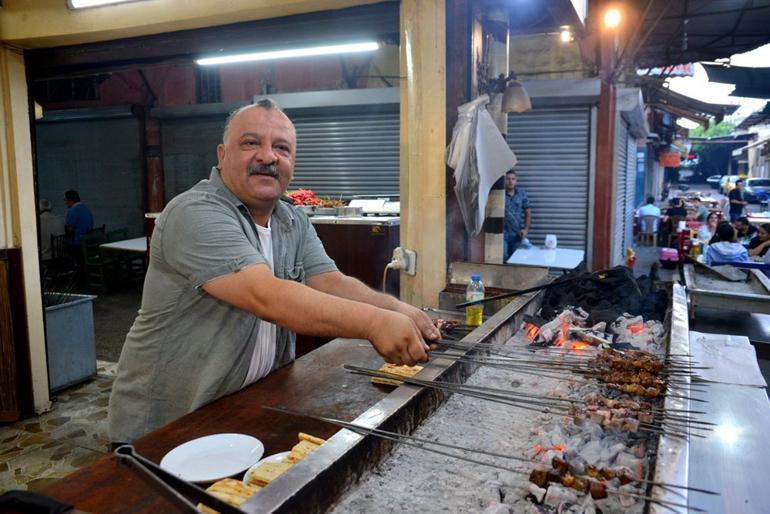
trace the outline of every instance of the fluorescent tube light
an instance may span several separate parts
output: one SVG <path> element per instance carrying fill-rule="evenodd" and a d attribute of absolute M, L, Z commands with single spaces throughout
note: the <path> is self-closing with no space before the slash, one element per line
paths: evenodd
<path fill-rule="evenodd" d="M 211 65 L 253 61 L 258 61 L 312 56 L 333 55 L 338 54 L 364 52 L 377 50 L 380 45 L 376 42 L 363 42 L 355 43 L 313 47 L 281 50 L 231 55 L 212 57 L 197 59 L 196 63 L 200 65 Z"/>
<path fill-rule="evenodd" d="M 94 7 L 135 1 L 139 0 L 67 0 L 68 6 L 72 9 L 76 9 Z"/>

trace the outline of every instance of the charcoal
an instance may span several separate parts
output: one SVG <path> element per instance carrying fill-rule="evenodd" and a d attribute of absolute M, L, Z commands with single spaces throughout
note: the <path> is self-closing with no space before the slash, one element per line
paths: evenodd
<path fill-rule="evenodd" d="M 616 342 L 618 343 L 614 343 L 610 344 L 610 347 L 617 350 L 638 350 L 638 348 L 629 343 L 621 342 Z"/>
<path fill-rule="evenodd" d="M 546 291 L 540 315 L 545 320 L 552 319 L 569 306 L 578 306 L 590 314 L 589 320 L 591 324 L 602 322 L 610 323 L 625 313 L 633 315 L 643 315 L 645 320 L 662 321 L 668 304 L 668 298 L 665 292 L 653 290 L 653 277 L 640 277 L 637 281 L 629 269 L 621 265 L 599 273 L 585 274 L 561 285 L 556 286 Z"/>

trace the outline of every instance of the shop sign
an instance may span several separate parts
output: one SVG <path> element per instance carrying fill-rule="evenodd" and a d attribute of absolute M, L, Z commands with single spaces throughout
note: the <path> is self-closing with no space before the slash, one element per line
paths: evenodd
<path fill-rule="evenodd" d="M 679 152 L 664 152 L 659 155 L 659 162 L 661 166 L 666 167 L 672 167 L 676 168 L 680 167 L 681 163 L 681 156 Z"/>

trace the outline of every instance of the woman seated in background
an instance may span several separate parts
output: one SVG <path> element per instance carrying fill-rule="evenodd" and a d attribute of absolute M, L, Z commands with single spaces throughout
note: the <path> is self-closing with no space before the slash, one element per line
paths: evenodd
<path fill-rule="evenodd" d="M 748 255 L 751 257 L 757 257 L 755 256 L 764 257 L 770 247 L 770 223 L 765 223 L 760 226 L 757 235 L 752 238 L 748 246 Z"/>
<path fill-rule="evenodd" d="M 722 222 L 717 226 L 715 235 L 711 240 L 705 256 L 705 261 L 708 266 L 715 262 L 724 263 L 732 263 L 749 262 L 747 250 L 736 239 L 736 232 L 733 226 L 726 222 Z"/>
<path fill-rule="evenodd" d="M 716 229 L 719 223 L 719 217 L 717 213 L 710 213 L 706 219 L 706 223 L 705 223 L 698 228 L 698 238 L 702 241 L 708 241 L 712 239 L 716 233 Z"/>

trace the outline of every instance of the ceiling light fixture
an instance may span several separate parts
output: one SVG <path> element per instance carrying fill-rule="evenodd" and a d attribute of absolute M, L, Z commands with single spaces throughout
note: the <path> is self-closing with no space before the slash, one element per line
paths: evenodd
<path fill-rule="evenodd" d="M 240 54 L 202 58 L 195 61 L 198 65 L 212 65 L 265 60 L 286 59 L 300 57 L 313 56 L 334 55 L 348 53 L 356 53 L 372 51 L 379 49 L 380 45 L 376 42 L 362 42 L 356 43 L 302 48 Z"/>
<path fill-rule="evenodd" d="M 567 43 L 571 42 L 573 38 L 571 30 L 571 26 L 565 25 L 560 27 L 560 38 L 561 42 L 566 43 Z"/>
<path fill-rule="evenodd" d="M 67 0 L 67 4 L 70 9 L 77 9 L 94 7 L 122 3 L 132 2 L 140 0 Z"/>

